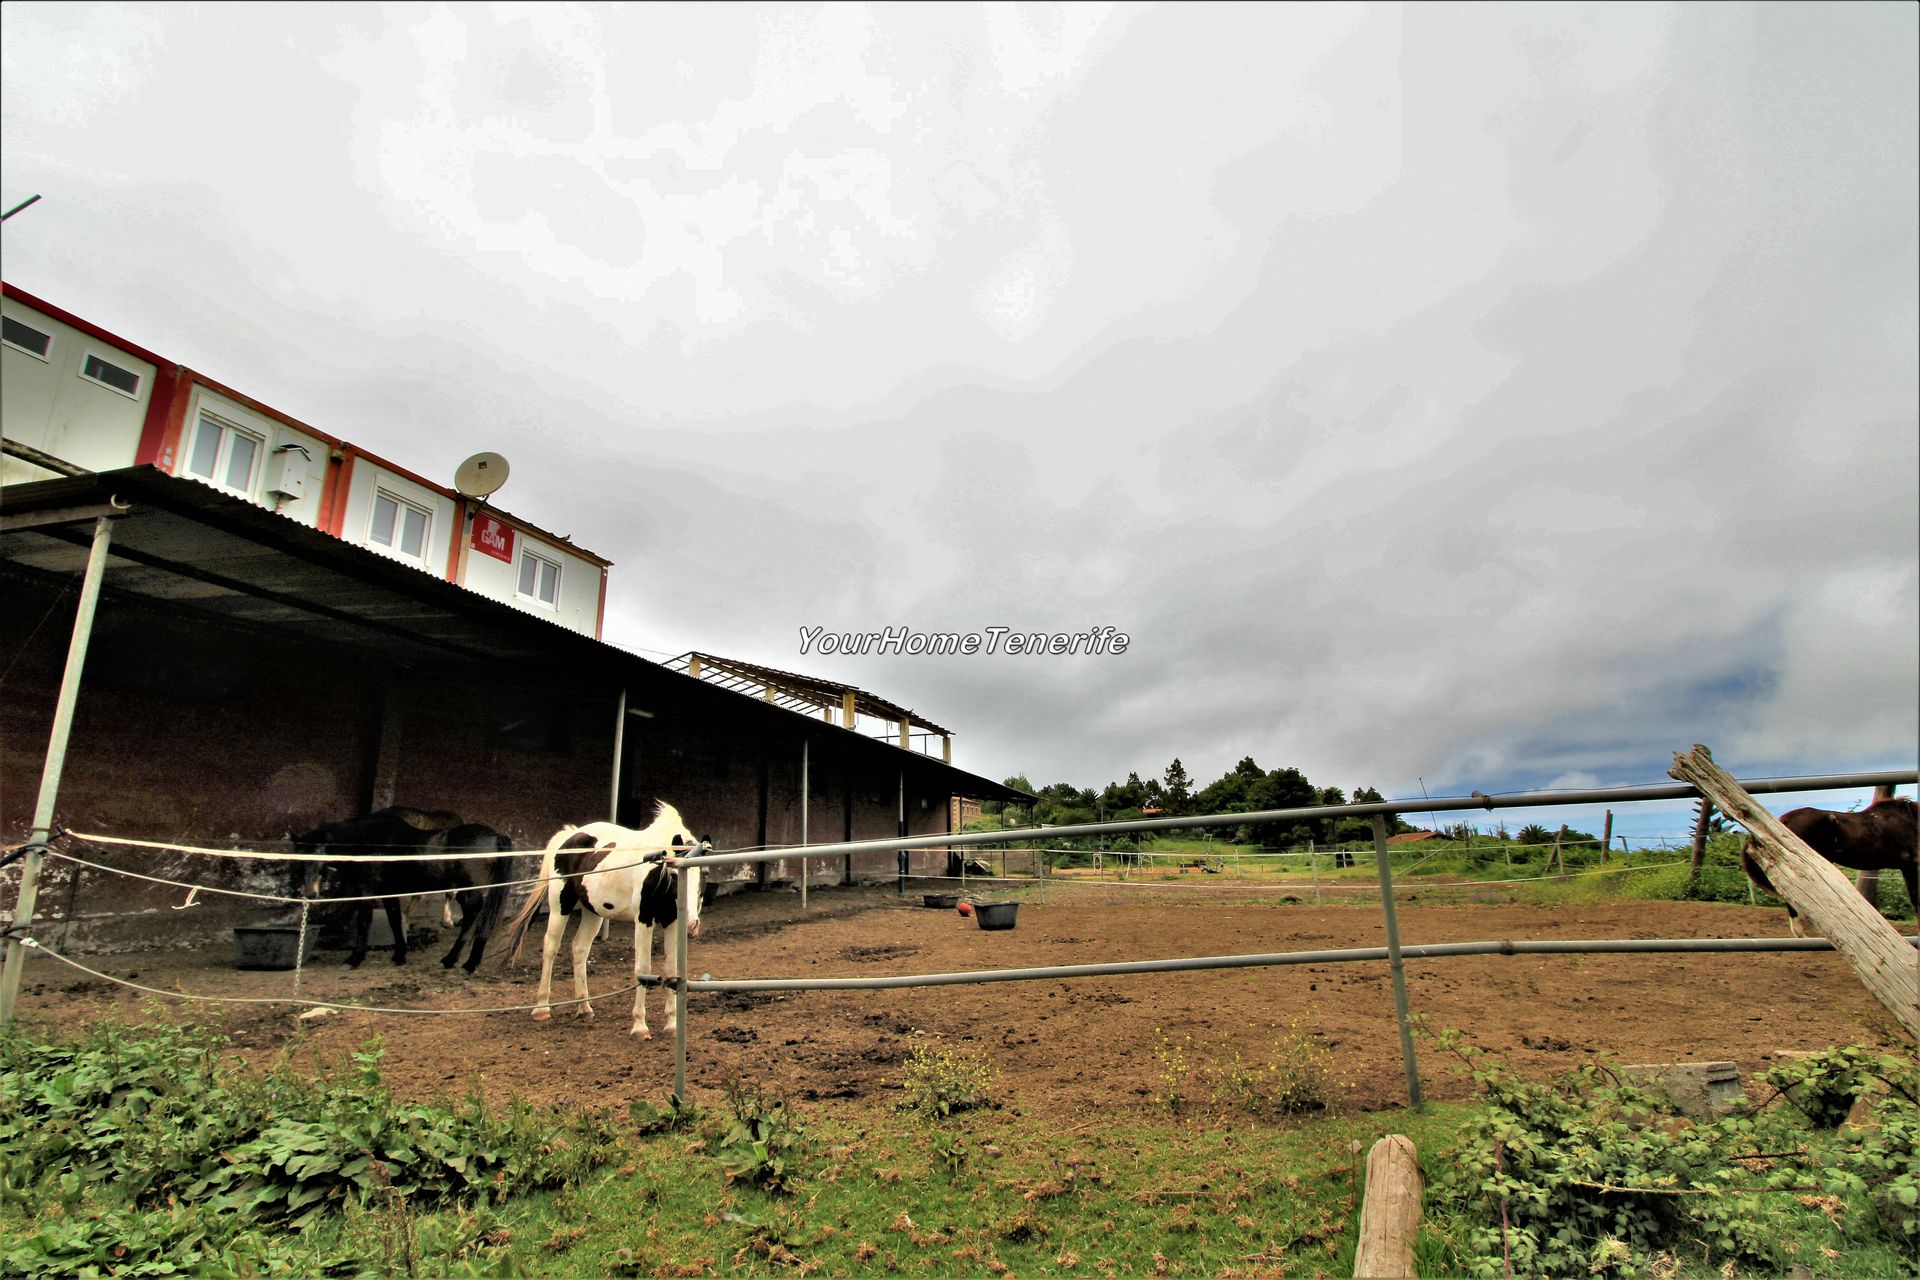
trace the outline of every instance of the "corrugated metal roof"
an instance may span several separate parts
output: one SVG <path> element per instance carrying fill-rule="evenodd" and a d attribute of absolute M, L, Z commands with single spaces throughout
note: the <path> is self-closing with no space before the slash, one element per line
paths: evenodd
<path fill-rule="evenodd" d="M 826 708 L 839 712 L 846 694 L 854 695 L 856 713 L 895 721 L 906 720 L 912 725 L 949 737 L 952 732 L 899 705 L 856 686 L 699 651 L 689 651 L 667 663 L 673 670 L 692 673 L 692 659 L 700 659 L 699 678 L 726 688 L 745 683 L 774 691 L 778 706 L 806 706 L 816 711 Z"/>

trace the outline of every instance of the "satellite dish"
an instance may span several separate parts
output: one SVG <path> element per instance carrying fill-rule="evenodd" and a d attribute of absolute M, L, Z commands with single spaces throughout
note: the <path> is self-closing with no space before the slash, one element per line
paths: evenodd
<path fill-rule="evenodd" d="M 483 500 L 501 488 L 508 479 L 510 469 L 506 457 L 494 452 L 481 452 L 470 457 L 460 464 L 455 472 L 454 487 L 461 496 L 470 499 Z"/>

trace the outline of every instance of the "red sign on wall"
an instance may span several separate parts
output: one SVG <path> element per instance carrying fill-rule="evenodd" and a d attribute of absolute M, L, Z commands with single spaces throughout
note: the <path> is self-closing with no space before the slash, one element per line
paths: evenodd
<path fill-rule="evenodd" d="M 483 513 L 476 516 L 471 541 L 472 548 L 509 564 L 513 561 L 515 529 L 494 517 Z"/>

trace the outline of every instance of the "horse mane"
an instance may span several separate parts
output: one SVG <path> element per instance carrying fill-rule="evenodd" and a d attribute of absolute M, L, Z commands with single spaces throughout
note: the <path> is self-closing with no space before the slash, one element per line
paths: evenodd
<path fill-rule="evenodd" d="M 380 812 L 416 830 L 427 832 L 444 831 L 463 825 L 460 815 L 450 811 L 430 811 L 404 806 L 393 806 Z"/>

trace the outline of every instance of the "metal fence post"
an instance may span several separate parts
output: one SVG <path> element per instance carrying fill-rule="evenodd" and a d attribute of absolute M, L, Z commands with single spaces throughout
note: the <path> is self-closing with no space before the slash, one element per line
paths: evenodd
<path fill-rule="evenodd" d="M 1379 884 L 1382 901 L 1391 976 L 1410 1104 L 1419 1107 L 1423 1100 L 1412 1038 L 1401 948 L 1389 861 L 1386 817 L 1377 813 L 1371 816 Z"/>
<path fill-rule="evenodd" d="M 809 802 L 810 798 L 809 757 L 809 740 L 803 737 L 800 773 L 800 802 L 801 844 L 803 852 L 809 841 Z M 810 859 L 803 855 L 801 870 L 801 904 L 803 912 L 808 908 Z"/>
<path fill-rule="evenodd" d="M 678 877 L 679 900 L 676 920 L 674 925 L 677 942 L 679 976 L 674 985 L 674 1102 L 677 1107 L 684 1105 L 685 1099 L 687 1032 L 687 982 L 690 976 L 689 936 L 688 924 L 694 906 L 693 887 L 694 877 L 683 870 Z"/>
<path fill-rule="evenodd" d="M 58 694 L 15 910 L 13 928 L 19 930 L 31 925 L 36 904 L 43 843 L 49 839 L 78 695 L 111 538 L 112 517 L 102 516 L 96 520 L 63 677 Z M 4 977 L 0 977 L 0 1027 L 10 1023 L 21 984 L 26 952 L 19 937 L 10 935 L 6 940 Z"/>

